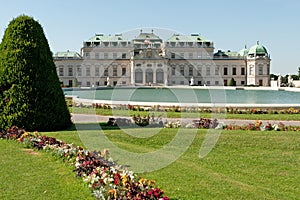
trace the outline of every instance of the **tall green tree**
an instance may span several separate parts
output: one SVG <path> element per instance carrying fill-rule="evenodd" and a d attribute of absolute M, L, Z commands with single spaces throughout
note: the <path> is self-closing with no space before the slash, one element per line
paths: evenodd
<path fill-rule="evenodd" d="M 42 27 L 36 20 L 29 16 L 21 15 L 10 22 L 4 34 L 0 48 L 0 130 L 6 129 L 13 125 L 19 126 L 28 130 L 47 131 L 65 129 L 71 125 L 70 113 L 67 108 L 62 89 L 61 89 L 55 66 L 49 46 Z"/>

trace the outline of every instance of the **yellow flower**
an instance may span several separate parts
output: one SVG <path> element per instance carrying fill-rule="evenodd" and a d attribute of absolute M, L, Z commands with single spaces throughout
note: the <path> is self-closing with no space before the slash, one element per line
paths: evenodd
<path fill-rule="evenodd" d="M 258 127 L 260 127 L 262 124 L 262 122 L 258 120 L 255 122 L 255 126 Z"/>
<path fill-rule="evenodd" d="M 123 186 L 125 186 L 129 179 L 128 180 L 128 175 L 127 174 L 123 176 L 122 175 L 122 180 Z"/>
<path fill-rule="evenodd" d="M 110 189 L 108 192 L 109 196 L 111 194 L 113 194 L 114 198 L 117 198 L 117 191 L 114 189 Z"/>
<path fill-rule="evenodd" d="M 155 181 L 153 180 L 149 180 L 148 183 L 149 186 L 151 186 L 155 185 Z"/>
<path fill-rule="evenodd" d="M 147 181 L 147 179 L 143 178 L 142 177 L 139 181 L 140 184 L 146 185 Z"/>

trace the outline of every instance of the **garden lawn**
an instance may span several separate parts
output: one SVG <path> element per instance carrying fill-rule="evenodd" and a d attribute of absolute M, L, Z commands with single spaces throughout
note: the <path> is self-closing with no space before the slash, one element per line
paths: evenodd
<path fill-rule="evenodd" d="M 14 141 L 0 139 L 0 199 L 15 200 L 20 199 L 41 199 L 46 200 L 61 199 L 94 199 L 87 185 L 82 182 L 81 178 L 76 179 L 71 166 L 57 159 L 48 153 L 39 151 L 35 151 L 31 149 L 27 149 L 21 144 Z"/>
<path fill-rule="evenodd" d="M 201 159 L 198 156 L 201 145 L 206 135 L 206 130 L 199 130 L 193 142 L 182 156 L 170 165 L 157 171 L 141 174 L 142 177 L 155 180 L 158 186 L 165 191 L 168 196 L 172 199 L 197 199 L 298 199 L 300 195 L 300 188 L 299 184 L 300 176 L 300 132 L 278 132 L 272 131 L 268 132 L 254 131 L 223 131 L 214 149 L 205 157 Z M 109 139 L 121 148 L 129 151 L 138 152 L 149 152 L 160 148 L 165 144 L 172 140 L 178 129 L 163 129 L 151 128 L 129 129 L 110 129 L 104 127 L 104 132 Z M 64 131 L 60 132 L 47 133 L 48 136 L 54 136 L 68 142 L 73 142 L 78 145 L 83 145 L 75 131 Z M 139 138 L 130 136 L 122 130 L 136 132 L 146 133 L 159 132 L 153 136 L 148 138 Z M 95 136 L 98 131 L 92 130 L 84 130 L 81 134 L 91 135 Z M 185 134 L 191 134 L 192 129 L 185 129 Z"/>
<path fill-rule="evenodd" d="M 148 111 L 141 111 L 125 110 L 121 110 L 115 109 L 115 110 L 99 108 L 98 109 L 90 108 L 69 107 L 70 112 L 72 112 L 78 114 L 94 114 L 108 116 L 125 116 L 130 117 L 134 115 L 138 116 L 136 115 L 146 116 L 149 114 L 155 113 L 155 117 L 161 116 L 167 118 L 215 118 L 219 116 L 216 114 L 207 113 L 187 112 L 176 112 L 172 111 L 168 112 Z M 300 114 L 235 114 L 228 113 L 224 114 L 219 115 L 221 118 L 232 119 L 236 119 L 257 120 L 267 120 L 294 121 L 300 121 Z"/>

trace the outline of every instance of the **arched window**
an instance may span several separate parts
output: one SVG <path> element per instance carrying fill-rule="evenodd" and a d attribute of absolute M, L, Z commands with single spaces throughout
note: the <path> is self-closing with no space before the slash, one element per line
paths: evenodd
<path fill-rule="evenodd" d="M 156 74 L 156 83 L 164 83 L 164 73 L 162 69 L 157 69 Z"/>
<path fill-rule="evenodd" d="M 151 69 L 147 69 L 146 72 L 146 83 L 153 83 L 153 70 Z"/>
<path fill-rule="evenodd" d="M 135 83 L 143 83 L 143 71 L 140 69 L 136 69 L 135 72 Z"/>

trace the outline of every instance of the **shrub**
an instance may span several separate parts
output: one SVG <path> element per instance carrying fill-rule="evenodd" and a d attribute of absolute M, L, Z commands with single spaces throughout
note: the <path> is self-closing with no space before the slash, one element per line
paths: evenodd
<path fill-rule="evenodd" d="M 230 83 L 229 81 L 229 86 L 236 86 L 236 82 L 233 77 L 232 79 L 231 77 Z"/>
<path fill-rule="evenodd" d="M 40 24 L 32 18 L 24 15 L 12 20 L 5 31 L 0 48 L 0 130 L 4 130 L 14 125 L 21 127 L 26 127 L 27 130 L 50 131 L 64 129 L 71 125 L 70 115 L 68 110 L 66 104 L 56 71 L 56 69 L 48 43 Z"/>

